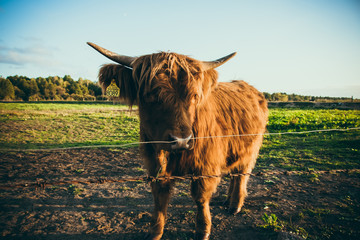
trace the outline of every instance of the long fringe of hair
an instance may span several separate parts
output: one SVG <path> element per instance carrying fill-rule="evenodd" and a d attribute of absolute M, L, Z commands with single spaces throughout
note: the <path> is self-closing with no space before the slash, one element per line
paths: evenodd
<path fill-rule="evenodd" d="M 210 93 L 212 88 L 217 84 L 217 71 L 212 69 L 205 72 L 203 71 L 201 62 L 184 55 L 166 52 L 162 52 L 154 54 L 141 56 L 133 63 L 133 70 L 118 64 L 110 64 L 102 66 L 99 72 L 99 82 L 103 89 L 104 92 L 114 78 L 116 83 L 120 90 L 120 99 L 123 99 L 127 101 L 129 105 L 137 104 L 137 98 L 145 94 L 162 85 L 165 85 L 169 89 L 173 83 L 167 82 L 155 81 L 157 73 L 163 73 L 172 80 L 179 80 L 186 79 L 186 81 L 175 83 L 176 84 L 184 84 L 184 88 L 191 90 L 196 88 L 204 91 L 197 93 L 201 99 Z M 180 72 L 184 75 L 178 76 L 179 72 Z M 203 74 L 203 76 L 199 76 L 199 74 Z"/>

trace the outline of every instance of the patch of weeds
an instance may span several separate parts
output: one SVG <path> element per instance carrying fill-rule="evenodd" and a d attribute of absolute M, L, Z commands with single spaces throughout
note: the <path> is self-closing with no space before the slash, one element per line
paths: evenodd
<path fill-rule="evenodd" d="M 136 167 L 135 169 L 134 167 L 134 171 L 141 172 L 145 172 L 146 170 L 140 167 Z"/>
<path fill-rule="evenodd" d="M 226 176 L 222 178 L 224 181 L 230 181 L 230 177 Z"/>
<path fill-rule="evenodd" d="M 319 177 L 319 174 L 315 173 L 310 173 L 308 176 L 310 181 L 313 182 L 319 182 L 320 181 L 318 177 Z"/>
<path fill-rule="evenodd" d="M 271 184 L 271 185 L 276 183 L 276 181 L 279 181 L 279 178 L 275 176 L 270 176 L 272 177 L 268 177 L 271 179 L 267 179 L 263 181 L 267 184 Z"/>
<path fill-rule="evenodd" d="M 77 187 L 73 184 L 72 184 L 68 186 L 68 192 L 74 195 L 75 196 L 79 195 L 85 190 Z"/>
<path fill-rule="evenodd" d="M 112 152 L 121 152 L 125 153 L 123 149 L 119 148 L 109 148 L 108 150 Z"/>
<path fill-rule="evenodd" d="M 310 172 L 308 176 L 309 180 L 312 182 L 316 182 L 320 181 L 319 178 L 319 174 L 314 172 L 316 170 L 313 168 L 308 168 L 309 173 Z"/>
<path fill-rule="evenodd" d="M 300 219 L 304 219 L 305 217 L 304 212 L 301 211 L 301 213 L 300 211 L 298 215 Z"/>
<path fill-rule="evenodd" d="M 242 208 L 240 213 L 244 215 L 250 216 L 251 212 L 251 210 L 249 209 L 247 209 L 243 207 L 244 208 Z"/>
<path fill-rule="evenodd" d="M 318 182 L 320 181 L 319 176 L 319 174 L 315 172 L 313 172 L 314 170 L 314 168 L 308 168 L 307 171 L 297 173 L 295 174 L 299 176 L 303 176 L 303 177 L 308 179 L 310 181 L 314 183 L 314 182 Z"/>
<path fill-rule="evenodd" d="M 181 196 L 189 196 L 189 193 L 184 191 L 180 191 L 178 195 Z"/>
<path fill-rule="evenodd" d="M 339 206 L 340 207 L 347 210 L 351 215 L 356 215 L 355 210 L 355 205 L 353 200 L 350 195 L 347 195 L 343 197 L 342 196 L 341 203 L 338 204 Z"/>
<path fill-rule="evenodd" d="M 265 224 L 264 225 L 260 225 L 259 227 L 270 230 L 277 231 L 281 230 L 283 227 L 282 223 L 280 222 L 275 214 L 270 214 L 270 216 L 265 213 L 264 214 L 262 218 Z"/>
<path fill-rule="evenodd" d="M 278 208 L 279 206 L 277 203 L 273 202 L 266 202 L 265 205 L 264 209 L 273 208 Z"/>
<path fill-rule="evenodd" d="M 316 209 L 309 208 L 305 210 L 305 213 L 311 217 L 315 217 L 318 221 L 322 221 L 322 217 L 325 215 L 329 215 L 331 212 L 331 210 L 330 209 L 314 208 Z"/>
<path fill-rule="evenodd" d="M 294 229 L 290 232 L 293 232 L 297 235 L 301 236 L 302 238 L 307 239 L 309 237 L 309 233 L 303 228 L 302 227 L 298 227 Z"/>
<path fill-rule="evenodd" d="M 268 184 L 274 184 L 276 183 L 272 180 L 265 180 L 264 182 Z"/>
<path fill-rule="evenodd" d="M 136 185 L 133 187 L 134 189 L 139 187 L 143 187 L 145 182 L 143 181 L 136 181 Z"/>
<path fill-rule="evenodd" d="M 74 170 L 76 173 L 80 174 L 84 172 L 85 170 L 81 168 L 82 169 L 78 169 Z"/>
<path fill-rule="evenodd" d="M 279 181 L 280 179 L 278 177 L 274 176 L 272 176 L 272 179 L 276 181 Z"/>
<path fill-rule="evenodd" d="M 307 239 L 309 237 L 309 233 L 302 227 L 297 226 L 299 225 L 294 224 L 291 217 L 290 218 L 289 222 L 283 222 L 286 228 L 290 230 L 290 233 L 296 234 L 297 235 L 303 238 L 303 239 Z M 300 219 L 303 219 L 304 217 L 304 215 L 301 211 L 299 214 Z"/>
<path fill-rule="evenodd" d="M 353 204 L 353 201 L 350 195 L 346 195 L 344 198 L 344 201 L 351 205 Z"/>

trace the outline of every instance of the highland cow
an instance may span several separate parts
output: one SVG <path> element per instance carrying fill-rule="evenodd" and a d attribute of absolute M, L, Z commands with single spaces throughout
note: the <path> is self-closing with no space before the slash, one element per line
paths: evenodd
<path fill-rule="evenodd" d="M 99 70 L 99 82 L 105 90 L 114 78 L 120 90 L 119 98 L 127 101 L 129 105 L 138 105 L 140 120 L 140 139 L 145 142 L 160 141 L 164 143 L 154 143 L 144 144 L 140 147 L 144 159 L 144 163 L 150 176 L 181 176 L 189 174 L 194 175 L 220 175 L 227 172 L 236 173 L 251 173 L 255 165 L 265 130 L 268 116 L 267 103 L 262 93 L 243 81 L 217 82 L 218 74 L 215 69 L 233 57 L 235 53 L 214 61 L 199 61 L 184 55 L 168 52 L 163 52 L 137 57 L 130 57 L 116 54 L 92 43 L 87 43 L 92 47 L 110 59 L 118 63 L 105 65 Z M 197 206 L 195 239 L 209 239 L 211 228 L 211 219 L 209 202 L 219 183 L 221 178 L 192 179 L 191 186 L 191 194 Z M 170 192 L 175 180 L 152 181 L 151 186 L 155 205 L 150 229 L 146 239 L 158 239 L 162 238 Z M 250 175 L 240 175 L 231 178 L 226 204 L 231 214 L 236 214 L 240 212 L 247 194 L 247 182 Z M 227 135 L 244 135 L 248 136 L 231 136 Z"/>

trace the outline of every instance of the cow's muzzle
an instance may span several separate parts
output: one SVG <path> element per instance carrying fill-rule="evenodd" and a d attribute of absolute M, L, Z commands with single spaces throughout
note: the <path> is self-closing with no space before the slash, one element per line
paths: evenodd
<path fill-rule="evenodd" d="M 170 134 L 169 138 L 171 142 L 171 149 L 174 150 L 182 150 L 191 149 L 192 147 L 192 139 L 193 135 L 191 133 L 188 137 L 184 138 L 180 138 L 171 134 Z"/>

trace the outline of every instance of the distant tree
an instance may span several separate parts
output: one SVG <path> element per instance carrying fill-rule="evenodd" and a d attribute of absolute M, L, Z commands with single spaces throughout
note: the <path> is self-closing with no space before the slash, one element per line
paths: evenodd
<path fill-rule="evenodd" d="M 309 96 L 304 96 L 303 100 L 306 101 L 311 101 L 311 97 Z"/>
<path fill-rule="evenodd" d="M 56 85 L 52 83 L 49 83 L 48 86 L 47 91 L 48 89 L 49 98 L 53 100 L 53 98 L 54 100 L 57 92 L 56 89 Z"/>
<path fill-rule="evenodd" d="M 29 85 L 30 89 L 30 96 L 33 95 L 39 94 L 39 92 L 40 92 L 36 81 L 33 77 L 30 81 Z"/>
<path fill-rule="evenodd" d="M 304 100 L 303 99 L 303 97 L 299 95 L 295 94 L 291 94 L 289 95 L 288 96 L 288 100 L 291 101 L 295 101 L 296 102 Z"/>
<path fill-rule="evenodd" d="M 63 86 L 64 81 L 63 78 L 61 78 L 57 76 L 55 76 L 54 79 L 54 83 L 58 86 Z"/>
<path fill-rule="evenodd" d="M 79 84 L 81 89 L 82 95 L 89 95 L 89 91 L 87 86 L 82 84 Z"/>
<path fill-rule="evenodd" d="M 79 83 L 72 81 L 74 82 L 69 82 L 68 86 L 66 87 L 67 93 L 71 94 L 69 95 L 74 94 L 79 95 L 83 95 L 82 88 L 81 90 L 80 84 L 77 84 Z"/>
<path fill-rule="evenodd" d="M 15 92 L 14 87 L 10 80 L 2 78 L 0 78 L 0 99 L 3 100 L 11 100 L 15 98 Z"/>
<path fill-rule="evenodd" d="M 49 95 L 48 97 L 47 89 L 49 85 L 48 80 L 40 77 L 36 79 L 36 80 L 40 94 L 44 97 L 42 98 L 48 99 Z"/>
<path fill-rule="evenodd" d="M 15 86 L 14 88 L 15 94 L 15 99 L 19 100 L 23 100 L 25 98 L 25 94 L 19 87 Z"/>
<path fill-rule="evenodd" d="M 269 101 L 271 100 L 271 94 L 267 92 L 263 92 L 265 99 Z"/>
<path fill-rule="evenodd" d="M 56 86 L 56 96 L 60 99 L 66 99 L 67 96 L 66 89 L 61 86 Z"/>
<path fill-rule="evenodd" d="M 96 97 L 99 96 L 103 95 L 102 94 L 102 90 L 100 86 L 98 86 L 98 84 L 91 82 L 91 84 L 90 82 L 88 86 L 89 92 L 90 94 Z"/>
<path fill-rule="evenodd" d="M 24 78 L 20 78 L 18 87 L 22 90 L 24 94 L 21 98 L 25 101 L 28 101 L 30 96 L 31 96 L 31 91 L 30 87 L 29 80 L 28 80 Z"/>
<path fill-rule="evenodd" d="M 288 97 L 286 93 L 273 93 L 271 96 L 272 101 L 281 101 L 285 102 L 288 101 Z"/>

